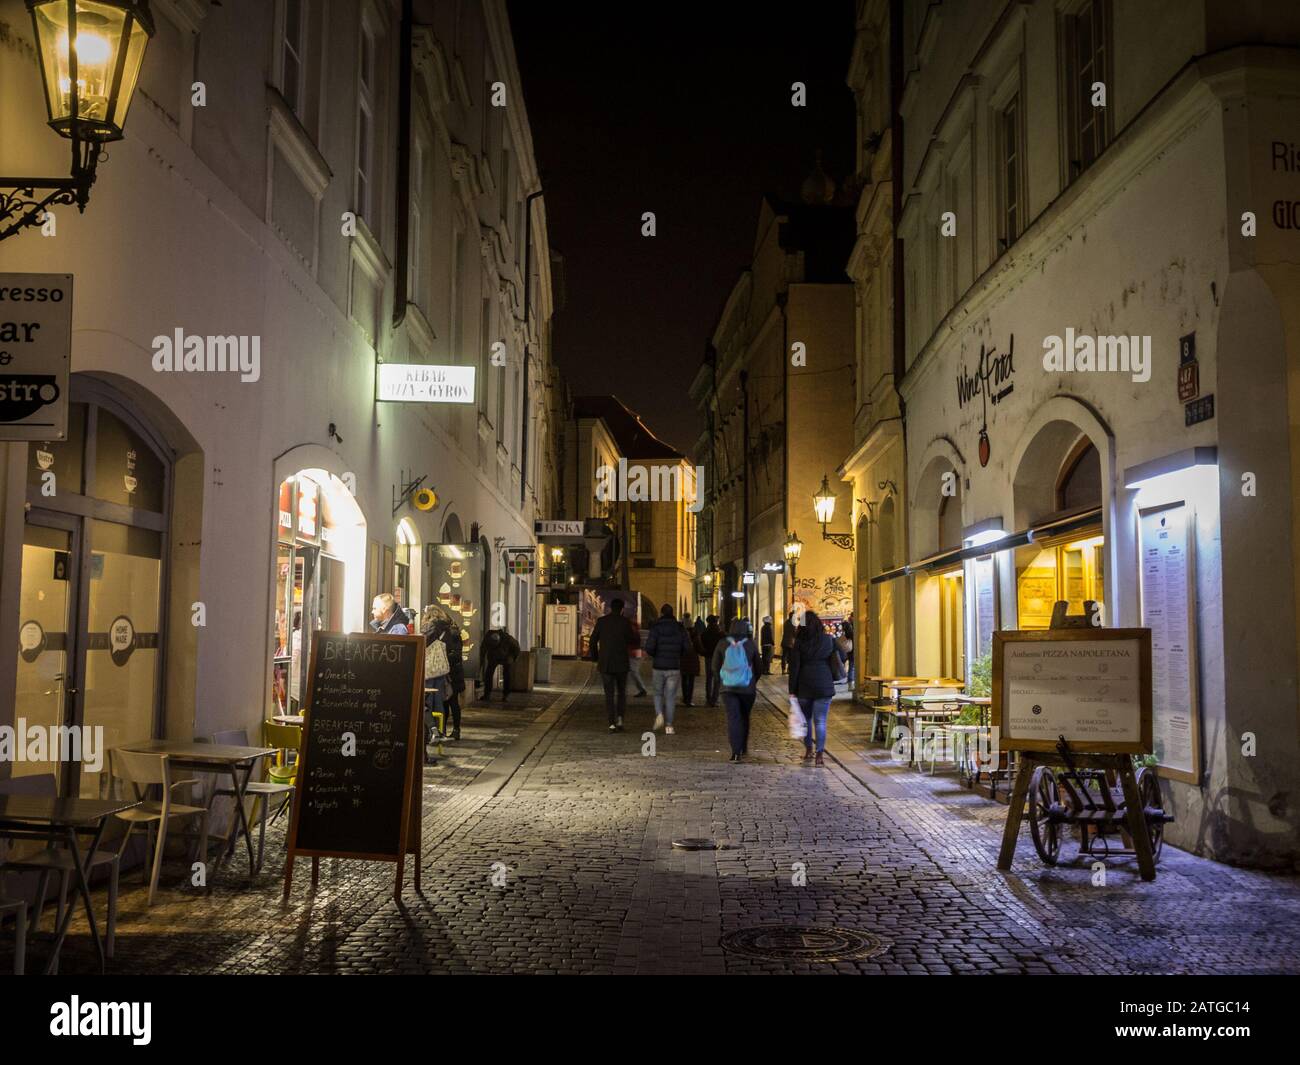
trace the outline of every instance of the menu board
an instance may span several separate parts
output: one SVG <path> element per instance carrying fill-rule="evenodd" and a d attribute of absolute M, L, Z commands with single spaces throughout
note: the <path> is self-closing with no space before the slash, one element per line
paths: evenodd
<path fill-rule="evenodd" d="M 422 729 L 423 637 L 321 632 L 312 640 L 304 727 L 290 839 L 290 854 L 398 860 L 407 852 L 412 824 L 418 826 L 418 787 Z"/>
<path fill-rule="evenodd" d="M 993 639 L 993 695 L 992 718 L 1002 750 L 1054 751 L 1060 737 L 1079 753 L 1149 753 L 1151 749 L 1151 630 L 1143 628 L 1109 629 L 1092 628 L 995 632 Z"/>
<path fill-rule="evenodd" d="M 989 653 L 991 648 L 991 637 L 996 625 L 994 595 L 994 560 L 990 555 L 974 560 L 973 567 L 976 594 L 975 599 L 975 628 L 976 644 L 974 657 L 978 659 Z"/>
<path fill-rule="evenodd" d="M 485 623 L 490 617 L 490 605 L 482 601 L 484 590 L 483 574 L 484 554 L 480 543 L 429 544 L 429 560 L 433 601 L 448 611 L 454 623 L 459 626 L 465 677 L 471 679 L 479 675 L 479 657 Z"/>
<path fill-rule="evenodd" d="M 1141 576 L 1140 581 L 1142 621 L 1152 631 L 1153 712 L 1153 746 L 1161 775 L 1197 784 L 1200 772 L 1196 682 L 1195 635 L 1191 612 L 1194 566 L 1190 546 L 1191 521 L 1188 505 L 1182 502 L 1140 511 Z"/>

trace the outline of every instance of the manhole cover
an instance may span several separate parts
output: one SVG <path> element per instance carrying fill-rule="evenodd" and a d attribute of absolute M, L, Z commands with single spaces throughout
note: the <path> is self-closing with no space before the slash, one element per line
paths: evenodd
<path fill-rule="evenodd" d="M 707 850 L 728 849 L 728 845 L 711 838 L 701 837 L 688 837 L 672 841 L 672 846 L 679 849 L 692 850 Z"/>
<path fill-rule="evenodd" d="M 771 925 L 734 931 L 723 936 L 720 943 L 726 951 L 764 960 L 819 962 L 827 963 L 868 958 L 884 953 L 889 947 L 888 943 L 871 934 L 842 928 L 805 926 Z"/>

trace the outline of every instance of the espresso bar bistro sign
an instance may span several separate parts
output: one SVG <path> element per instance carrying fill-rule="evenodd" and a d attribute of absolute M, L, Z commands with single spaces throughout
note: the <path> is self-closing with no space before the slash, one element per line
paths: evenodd
<path fill-rule="evenodd" d="M 475 367 L 393 363 L 381 363 L 378 367 L 377 399 L 386 402 L 447 403 L 472 404 L 475 400 Z"/>
<path fill-rule="evenodd" d="M 1143 754 L 1152 752 L 1152 645 L 1150 628 L 1091 628 L 994 632 L 992 718 L 1002 750 L 1054 752 L 1061 736 L 1076 753 Z"/>
<path fill-rule="evenodd" d="M 66 439 L 72 308 L 72 274 L 0 274 L 0 440 L 56 441 Z"/>

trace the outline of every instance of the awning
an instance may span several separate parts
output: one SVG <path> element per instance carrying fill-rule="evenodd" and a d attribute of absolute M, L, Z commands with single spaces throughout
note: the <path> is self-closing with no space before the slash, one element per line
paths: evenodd
<path fill-rule="evenodd" d="M 1094 506 L 1053 515 L 1031 525 L 1029 529 L 1014 533 L 984 544 L 958 549 L 951 549 L 937 553 L 872 579 L 873 584 L 907 573 L 914 573 L 921 570 L 932 572 L 967 560 L 986 556 L 1041 540 L 1063 535 L 1098 524 L 1101 520 L 1101 506 Z"/>
<path fill-rule="evenodd" d="M 871 578 L 870 584 L 879 584 L 907 575 L 911 572 L 911 567 L 907 566 L 903 566 L 892 570 L 887 571 Z"/>

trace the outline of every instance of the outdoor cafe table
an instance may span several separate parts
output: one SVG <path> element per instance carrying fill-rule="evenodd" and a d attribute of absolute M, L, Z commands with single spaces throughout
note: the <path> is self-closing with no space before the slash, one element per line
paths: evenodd
<path fill-rule="evenodd" d="M 122 745 L 121 749 L 138 753 L 165 754 L 174 767 L 216 774 L 228 774 L 233 782 L 236 793 L 235 806 L 246 843 L 249 861 L 249 881 L 260 871 L 260 863 L 255 862 L 251 837 L 244 806 L 247 787 L 257 760 L 275 754 L 276 748 L 236 746 L 163 739 Z M 238 835 L 232 834 L 226 854 L 232 855 Z M 219 857 L 214 873 L 220 865 Z"/>
<path fill-rule="evenodd" d="M 303 726 L 305 721 L 305 715 L 299 714 L 278 714 L 271 717 L 275 723 L 288 726 Z"/>
<path fill-rule="evenodd" d="M 907 719 L 911 744 L 911 756 L 908 763 L 914 763 L 917 747 L 916 718 L 919 713 L 926 711 L 927 707 L 934 705 L 952 704 L 958 700 L 954 694 L 920 694 L 904 695 L 900 693 L 898 699 L 899 710 Z M 937 685 L 925 684 L 917 687 L 931 687 Z"/>
<path fill-rule="evenodd" d="M 108 818 L 139 804 L 136 800 L 112 800 L 13 795 L 0 795 L 0 838 L 51 841 L 56 834 L 62 834 L 69 846 L 76 873 L 77 889 L 82 901 L 99 958 L 101 973 L 105 965 L 105 953 L 93 910 L 87 877 L 90 863 L 100 844 Z M 68 905 L 56 930 L 52 951 L 45 970 L 48 976 L 54 969 L 76 907 Z M 78 833 L 91 835 L 92 839 L 84 861 L 77 840 Z"/>

